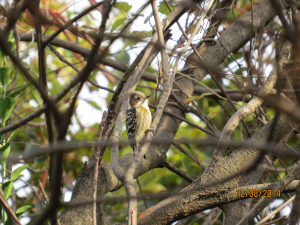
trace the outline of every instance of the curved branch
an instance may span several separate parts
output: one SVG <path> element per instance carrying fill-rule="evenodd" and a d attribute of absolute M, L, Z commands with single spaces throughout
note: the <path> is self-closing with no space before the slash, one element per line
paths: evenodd
<path fill-rule="evenodd" d="M 220 140 L 219 138 L 220 143 L 226 141 L 230 140 L 233 133 L 236 128 L 241 121 L 254 112 L 257 108 L 261 106 L 265 99 L 256 96 L 243 107 L 236 112 L 229 120 L 226 124 L 221 135 Z M 275 85 L 279 75 L 284 71 L 289 64 L 288 58 L 290 54 L 291 48 L 292 46 L 290 42 L 286 42 L 281 52 L 279 61 L 276 67 L 274 62 L 273 69 L 267 79 L 258 93 L 258 95 L 266 95 L 271 94 Z M 220 156 L 226 154 L 226 150 L 227 146 L 226 145 L 218 144 L 216 151 L 213 155 Z"/>

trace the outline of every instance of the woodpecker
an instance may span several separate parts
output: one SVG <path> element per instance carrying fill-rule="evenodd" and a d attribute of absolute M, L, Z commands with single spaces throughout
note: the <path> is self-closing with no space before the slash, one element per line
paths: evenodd
<path fill-rule="evenodd" d="M 128 100 L 128 108 L 125 121 L 126 123 L 126 128 L 129 142 L 133 150 L 134 154 L 137 152 L 135 151 L 139 149 L 139 144 L 145 134 L 145 131 L 149 129 L 151 124 L 152 119 L 151 112 L 148 106 L 148 98 L 151 96 L 147 96 L 143 93 L 138 91 L 135 91 L 130 93 Z"/>

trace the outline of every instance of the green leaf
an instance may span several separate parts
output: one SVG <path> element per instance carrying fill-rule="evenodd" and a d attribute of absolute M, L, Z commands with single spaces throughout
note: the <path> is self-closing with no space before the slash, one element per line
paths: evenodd
<path fill-rule="evenodd" d="M 35 89 L 32 91 L 31 92 L 33 95 L 36 101 L 39 105 L 42 105 L 43 103 L 43 101 L 39 92 L 37 92 L 39 91 Z"/>
<path fill-rule="evenodd" d="M 217 112 L 211 112 L 208 114 L 208 118 L 209 117 L 212 119 L 216 116 Z"/>
<path fill-rule="evenodd" d="M 22 215 L 22 214 L 32 208 L 32 206 L 26 205 L 21 207 L 16 210 L 16 215 L 19 219 Z"/>
<path fill-rule="evenodd" d="M 123 39 L 124 43 L 124 48 L 123 46 L 122 53 L 126 48 L 127 46 L 131 46 L 131 47 L 137 44 L 142 41 L 143 38 L 151 37 L 152 35 L 152 31 L 133 31 L 131 32 L 126 32 L 126 35 L 128 38 Z"/>
<path fill-rule="evenodd" d="M 146 24 L 150 19 L 153 15 L 153 11 L 144 21 L 144 24 Z"/>
<path fill-rule="evenodd" d="M 3 99 L 4 100 L 0 102 L 0 119 L 2 119 L 2 124 L 9 118 L 16 104 L 16 101 L 13 99 L 15 98 L 7 97 Z"/>
<path fill-rule="evenodd" d="M 9 198 L 13 187 L 13 183 L 11 181 L 7 181 L 9 182 L 5 182 L 2 186 L 2 189 L 4 194 L 7 200 Z"/>
<path fill-rule="evenodd" d="M 99 110 L 101 110 L 101 107 L 97 106 L 99 105 L 93 101 L 88 100 L 84 100 L 95 108 Z"/>
<path fill-rule="evenodd" d="M 111 31 L 112 32 L 118 28 L 126 19 L 127 18 L 123 18 L 116 20 L 112 26 Z"/>
<path fill-rule="evenodd" d="M 205 96 L 213 94 L 211 93 L 204 93 L 199 96 L 194 96 L 187 99 L 182 102 L 184 103 L 189 103 L 195 100 L 198 100 L 203 98 Z"/>
<path fill-rule="evenodd" d="M 170 11 L 167 6 L 164 2 L 161 2 L 158 10 L 159 12 L 165 14 L 165 15 L 169 15 L 170 13 Z M 169 5 L 173 11 L 175 9 L 177 5 L 175 4 L 169 4 Z"/>
<path fill-rule="evenodd" d="M 16 180 L 20 175 L 21 177 L 21 172 L 26 169 L 29 165 L 25 164 L 27 165 L 21 166 L 17 168 L 11 173 L 11 177 L 10 180 L 12 181 Z"/>
<path fill-rule="evenodd" d="M 15 129 L 8 138 L 7 141 L 8 143 L 16 131 Z"/>
<path fill-rule="evenodd" d="M 7 68 L 0 68 L 0 80 L 3 86 L 5 86 L 10 82 L 9 69 Z"/>
<path fill-rule="evenodd" d="M 161 13 L 166 14 L 164 15 L 169 15 L 170 13 L 170 11 L 164 2 L 161 2 L 159 8 L 158 12 L 159 11 Z"/>
<path fill-rule="evenodd" d="M 9 218 L 8 220 L 7 218 L 4 224 L 5 225 L 11 225 Z"/>
<path fill-rule="evenodd" d="M 27 84 L 25 85 L 18 90 L 9 95 L 9 97 L 14 98 L 18 96 L 20 94 L 32 84 Z"/>
<path fill-rule="evenodd" d="M 119 53 L 113 55 L 116 59 L 119 63 L 120 62 L 124 63 L 128 65 L 130 60 L 130 56 L 129 55 L 126 51 L 123 51 Z"/>
<path fill-rule="evenodd" d="M 13 37 L 13 33 L 11 32 L 9 32 L 7 40 L 10 41 L 12 41 Z"/>
<path fill-rule="evenodd" d="M 15 66 L 13 65 L 15 64 L 11 65 L 8 71 L 8 72 L 9 78 L 12 73 Z"/>
<path fill-rule="evenodd" d="M 8 41 L 7 44 L 9 49 L 11 50 L 14 44 L 12 41 Z"/>
<path fill-rule="evenodd" d="M 20 61 L 24 60 L 29 57 L 29 54 L 26 54 L 19 58 L 19 62 Z"/>
<path fill-rule="evenodd" d="M 9 155 L 10 151 L 11 144 L 10 143 L 6 143 L 0 150 L 1 154 L 2 152 L 1 157 L 1 162 L 3 165 L 4 166 Z"/>
<path fill-rule="evenodd" d="M 238 59 L 242 57 L 242 54 L 240 53 L 232 53 L 232 55 L 227 57 L 226 59 L 228 62 L 228 64 L 232 62 L 235 62 L 234 59 Z"/>
<path fill-rule="evenodd" d="M 143 190 L 146 194 L 148 191 L 148 193 L 152 193 L 154 190 L 154 193 L 156 193 L 168 190 L 163 185 L 159 183 L 149 183 L 143 186 Z"/>
<path fill-rule="evenodd" d="M 126 2 L 118 2 L 114 4 L 114 7 L 121 11 L 127 12 L 133 7 L 130 5 Z"/>

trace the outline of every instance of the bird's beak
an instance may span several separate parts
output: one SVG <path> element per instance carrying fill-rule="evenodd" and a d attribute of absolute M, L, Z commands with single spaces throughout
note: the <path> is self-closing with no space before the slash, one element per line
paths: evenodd
<path fill-rule="evenodd" d="M 145 97 L 146 99 L 152 96 L 150 95 Z"/>

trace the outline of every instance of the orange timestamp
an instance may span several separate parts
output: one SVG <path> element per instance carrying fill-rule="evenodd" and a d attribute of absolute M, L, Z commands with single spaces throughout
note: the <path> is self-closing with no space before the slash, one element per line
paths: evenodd
<path fill-rule="evenodd" d="M 237 197 L 245 198 L 250 197 L 250 198 L 255 197 L 280 197 L 280 190 L 277 191 L 277 192 L 274 190 L 237 190 Z"/>

